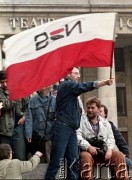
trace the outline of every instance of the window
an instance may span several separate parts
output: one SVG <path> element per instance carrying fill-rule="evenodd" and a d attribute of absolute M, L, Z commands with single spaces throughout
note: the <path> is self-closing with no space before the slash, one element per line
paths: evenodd
<path fill-rule="evenodd" d="M 116 88 L 117 100 L 117 112 L 118 116 L 125 116 L 127 114 L 126 111 L 126 95 L 125 97 L 126 92 L 125 87 L 118 87 Z"/>
<path fill-rule="evenodd" d="M 123 48 L 115 48 L 114 54 L 115 60 L 115 71 L 118 72 L 124 72 L 124 57 Z"/>

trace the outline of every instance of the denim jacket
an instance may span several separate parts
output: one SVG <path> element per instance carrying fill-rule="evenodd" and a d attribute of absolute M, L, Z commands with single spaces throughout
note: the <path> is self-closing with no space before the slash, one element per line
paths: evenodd
<path fill-rule="evenodd" d="M 96 81 L 94 82 L 86 82 L 80 83 L 70 80 L 68 80 L 63 82 L 59 85 L 58 90 L 56 101 L 56 119 L 60 121 L 64 122 L 70 126 L 75 129 L 78 129 L 80 125 L 80 121 L 81 115 L 79 103 L 78 98 L 79 95 L 86 92 L 93 90 L 96 88 Z"/>
<path fill-rule="evenodd" d="M 41 136 L 45 136 L 44 135 L 47 113 L 47 111 L 49 103 L 49 99 L 51 98 L 49 109 L 48 116 L 48 121 L 53 121 L 55 118 L 55 113 L 56 97 L 50 94 L 47 96 L 43 97 L 39 94 L 37 94 L 31 98 L 29 102 L 28 107 L 25 118 L 26 118 L 25 123 L 25 137 L 27 138 L 31 138 L 32 136 L 33 131 L 37 134 Z"/>

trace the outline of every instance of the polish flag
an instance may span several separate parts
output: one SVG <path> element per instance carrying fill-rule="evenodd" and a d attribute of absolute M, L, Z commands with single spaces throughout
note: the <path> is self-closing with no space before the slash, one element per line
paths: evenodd
<path fill-rule="evenodd" d="M 112 61 L 114 45 L 115 29 L 116 13 L 96 13 L 94 14 L 87 14 L 69 17 L 64 18 L 53 21 L 19 33 L 5 40 L 4 43 L 3 49 L 6 55 L 6 68 L 8 81 L 7 83 L 11 100 L 15 100 L 29 95 L 33 92 L 47 86 L 53 84 L 68 74 L 74 66 L 87 67 L 112 67 Z"/>

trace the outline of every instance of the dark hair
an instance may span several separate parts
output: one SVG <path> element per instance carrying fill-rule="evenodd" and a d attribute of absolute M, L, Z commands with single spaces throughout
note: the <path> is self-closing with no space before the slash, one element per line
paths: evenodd
<path fill-rule="evenodd" d="M 10 157 L 10 153 L 12 150 L 9 144 L 0 144 L 0 160 L 7 159 Z"/>
<path fill-rule="evenodd" d="M 7 71 L 1 70 L 0 73 L 0 80 L 4 80 L 7 79 L 6 72 Z"/>
<path fill-rule="evenodd" d="M 98 98 L 94 96 L 95 97 L 88 98 L 86 102 L 86 106 L 88 105 L 92 105 L 90 104 L 95 103 L 98 108 L 102 107 L 101 106 L 101 102 Z"/>
<path fill-rule="evenodd" d="M 107 118 L 108 114 L 108 108 L 106 106 L 102 104 L 101 107 L 105 108 L 104 109 L 105 114 L 106 114 L 105 118 Z"/>

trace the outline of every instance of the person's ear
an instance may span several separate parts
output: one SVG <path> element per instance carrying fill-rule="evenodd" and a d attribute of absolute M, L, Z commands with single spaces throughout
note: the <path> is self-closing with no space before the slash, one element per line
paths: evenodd
<path fill-rule="evenodd" d="M 11 161 L 12 157 L 12 151 L 10 151 L 8 156 L 8 160 L 9 158 Z"/>

